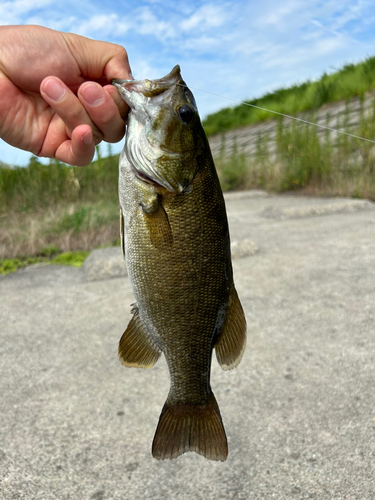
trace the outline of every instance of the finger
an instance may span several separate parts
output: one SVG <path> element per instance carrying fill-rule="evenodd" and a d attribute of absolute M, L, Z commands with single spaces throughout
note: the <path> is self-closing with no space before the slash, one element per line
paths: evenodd
<path fill-rule="evenodd" d="M 124 47 L 117 45 L 115 51 L 113 48 L 114 55 L 108 62 L 105 68 L 104 75 L 110 83 L 114 78 L 127 79 L 134 79 L 130 66 L 127 52 Z"/>
<path fill-rule="evenodd" d="M 112 79 L 116 78 L 123 79 L 133 79 L 126 50 L 122 46 L 106 42 L 93 40 L 77 35 L 70 33 L 64 33 L 63 35 L 71 51 L 79 66 L 83 76 L 91 80 L 98 80 L 103 78 L 107 79 L 105 83 L 110 83 Z"/>
<path fill-rule="evenodd" d="M 84 106 L 91 120 L 101 132 L 104 140 L 111 143 L 120 141 L 124 135 L 125 129 L 124 121 L 121 117 L 117 105 L 106 90 L 98 84 L 94 82 L 85 82 L 80 87 L 78 91 L 78 98 Z"/>
<path fill-rule="evenodd" d="M 75 95 L 59 78 L 50 76 L 43 80 L 40 87 L 41 94 L 44 99 L 61 119 L 65 123 L 66 127 L 70 133 L 78 126 L 84 124 L 89 125 L 92 129 L 95 142 L 97 143 L 101 141 L 103 137 L 101 132 L 91 120 L 83 105 Z"/>
<path fill-rule="evenodd" d="M 57 149 L 55 153 L 55 158 L 71 165 L 82 166 L 88 165 L 93 159 L 95 152 L 95 145 L 92 130 L 88 125 L 80 125 L 72 131 L 71 139 L 65 140 Z"/>
<path fill-rule="evenodd" d="M 108 92 L 108 93 L 114 101 L 119 111 L 120 115 L 125 122 L 126 123 L 128 113 L 129 113 L 130 108 L 120 95 L 117 89 L 112 85 L 108 85 L 103 88 Z"/>

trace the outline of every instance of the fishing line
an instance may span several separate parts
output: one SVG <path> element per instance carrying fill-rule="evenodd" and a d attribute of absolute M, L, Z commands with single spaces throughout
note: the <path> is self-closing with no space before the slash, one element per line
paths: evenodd
<path fill-rule="evenodd" d="M 224 96 L 208 91 L 189 86 L 188 88 L 201 92 L 205 93 L 240 104 L 241 104 L 261 110 L 265 111 L 298 121 L 300 122 L 318 127 L 335 132 L 375 144 L 375 141 L 370 139 L 364 138 L 341 130 L 311 122 L 307 120 L 299 118 L 272 110 L 255 105 L 242 101 L 241 101 Z M 179 85 L 186 87 L 186 85 L 180 84 Z"/>

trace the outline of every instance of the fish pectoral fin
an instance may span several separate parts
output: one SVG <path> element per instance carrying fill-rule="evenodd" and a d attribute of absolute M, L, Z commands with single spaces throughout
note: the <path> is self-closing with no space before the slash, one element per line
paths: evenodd
<path fill-rule="evenodd" d="M 140 319 L 138 307 L 134 305 L 132 310 L 133 316 L 127 328 L 121 338 L 119 344 L 118 352 L 121 363 L 128 367 L 151 368 L 156 363 L 162 353 L 154 344 L 145 329 Z"/>
<path fill-rule="evenodd" d="M 167 214 L 161 202 L 159 202 L 157 209 L 152 212 L 148 213 L 144 212 L 144 216 L 150 239 L 151 243 L 157 250 L 169 249 L 173 243 L 173 236 L 171 228 Z"/>
<path fill-rule="evenodd" d="M 142 209 L 144 213 L 149 214 L 156 212 L 159 208 L 160 203 L 157 194 L 153 193 L 143 193 L 141 204 Z"/>
<path fill-rule="evenodd" d="M 234 285 L 232 285 L 229 295 L 228 305 L 222 331 L 218 340 L 215 345 L 216 357 L 221 367 L 225 370 L 231 369 L 237 366 L 241 360 L 246 346 L 246 321 L 244 313 Z"/>
<path fill-rule="evenodd" d="M 217 403 L 213 394 L 211 392 L 206 403 L 201 405 L 185 404 L 171 405 L 166 402 L 162 411 L 156 431 L 152 447 L 152 456 L 158 460 L 173 459 L 186 452 L 195 452 L 211 460 L 222 461 L 226 460 L 228 453 L 228 446 L 225 432 Z"/>

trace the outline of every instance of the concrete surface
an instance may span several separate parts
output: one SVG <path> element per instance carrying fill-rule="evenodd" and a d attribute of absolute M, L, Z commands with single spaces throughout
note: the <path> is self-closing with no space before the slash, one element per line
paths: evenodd
<path fill-rule="evenodd" d="M 104 280 L 123 276 L 127 276 L 127 271 L 122 252 L 120 247 L 111 247 L 109 248 L 103 248 L 94 250 L 86 259 L 82 267 L 83 272 L 87 281 Z"/>
<path fill-rule="evenodd" d="M 251 240 L 259 250 L 252 255 L 234 260 L 235 280 L 248 320 L 248 347 L 241 365 L 231 372 L 223 372 L 213 360 L 212 386 L 220 406 L 229 441 L 229 459 L 223 463 L 210 462 L 192 452 L 172 461 L 158 462 L 151 457 L 150 448 L 160 412 L 170 384 L 164 358 L 151 370 L 125 369 L 117 360 L 117 343 L 129 319 L 133 298 L 127 277 L 98 281 L 87 281 L 82 269 L 51 267 L 31 268 L 0 278 L 0 499 L 34 500 L 221 499 L 310 499 L 371 500 L 375 498 L 375 346 L 374 323 L 375 285 L 375 211 L 372 204 L 344 213 L 352 201 L 278 196 L 253 196 L 251 192 L 228 195 L 227 204 L 233 241 Z M 261 215 L 272 213 L 294 213 L 292 218 L 271 218 Z M 331 211 L 334 203 L 342 204 L 340 211 Z"/>

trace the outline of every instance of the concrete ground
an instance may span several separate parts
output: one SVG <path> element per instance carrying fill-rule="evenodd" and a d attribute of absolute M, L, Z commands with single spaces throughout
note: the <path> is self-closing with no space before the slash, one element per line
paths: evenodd
<path fill-rule="evenodd" d="M 150 449 L 159 414 L 168 392 L 169 380 L 164 358 L 151 370 L 125 369 L 117 359 L 117 343 L 129 320 L 133 298 L 128 278 L 100 279 L 81 269 L 48 266 L 31 268 L 0 278 L 0 498 L 8 500 L 125 500 L 290 499 L 371 500 L 375 498 L 375 214 L 374 205 L 364 201 L 267 195 L 261 192 L 244 192 L 227 196 L 227 205 L 233 242 L 250 241 L 252 252 L 240 253 L 234 261 L 235 282 L 248 320 L 248 346 L 243 360 L 237 369 L 225 373 L 213 360 L 212 385 L 220 407 L 229 442 L 229 457 L 225 463 L 211 462 L 191 452 L 173 461 L 154 461 Z"/>

